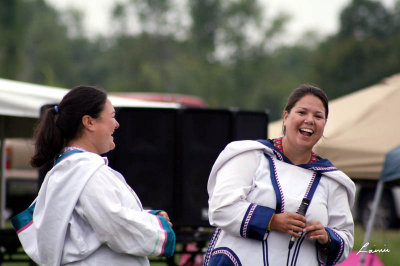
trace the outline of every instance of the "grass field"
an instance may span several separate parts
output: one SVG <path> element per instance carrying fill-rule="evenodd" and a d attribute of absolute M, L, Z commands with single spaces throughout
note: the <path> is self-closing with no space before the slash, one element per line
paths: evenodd
<path fill-rule="evenodd" d="M 368 249 L 376 250 L 381 249 L 387 249 L 391 251 L 386 252 L 376 253 L 376 254 L 386 266 L 395 266 L 400 265 L 400 228 L 395 230 L 377 230 L 373 231 L 369 243 Z M 359 251 L 363 245 L 365 231 L 363 230 L 361 226 L 357 225 L 355 228 L 355 241 L 353 250 Z"/>
<path fill-rule="evenodd" d="M 381 249 L 387 249 L 391 252 L 375 253 L 382 261 L 386 266 L 395 266 L 400 265 L 400 260 L 399 262 L 400 254 L 400 228 L 395 230 L 375 230 L 372 234 L 369 243 L 368 249 L 372 249 L 376 250 Z M 356 225 L 355 230 L 355 237 L 354 250 L 359 251 L 363 245 L 365 231 L 363 229 L 360 225 Z M 3 266 L 27 266 L 29 263 L 4 263 Z M 154 266 L 166 266 L 168 263 L 160 262 L 152 262 L 151 265 Z"/>

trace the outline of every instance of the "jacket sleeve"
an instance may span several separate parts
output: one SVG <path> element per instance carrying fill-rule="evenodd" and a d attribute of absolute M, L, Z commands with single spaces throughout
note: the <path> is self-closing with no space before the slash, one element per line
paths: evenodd
<path fill-rule="evenodd" d="M 350 202 L 348 198 L 348 195 L 344 186 L 335 182 L 331 182 L 329 189 L 328 202 L 328 223 L 325 228 L 328 233 L 330 238 L 330 242 L 328 245 L 324 246 L 317 244 L 318 258 L 321 263 L 325 265 L 335 265 L 345 260 L 352 250 L 354 238 L 354 224 L 351 212 Z"/>
<path fill-rule="evenodd" d="M 212 189 L 209 199 L 209 219 L 211 225 L 219 227 L 232 234 L 240 237 L 262 240 L 265 236 L 271 219 L 275 210 L 265 206 L 258 205 L 249 201 L 246 196 L 255 188 L 254 177 L 260 163 L 261 158 L 263 155 L 261 151 L 246 151 L 235 156 L 224 163 L 216 173 L 215 181 L 215 185 Z"/>
<path fill-rule="evenodd" d="M 127 186 L 127 184 L 122 182 L 105 167 L 90 178 L 78 201 L 81 205 L 81 215 L 91 226 L 96 233 L 100 241 L 108 246 L 116 252 L 129 254 L 137 256 L 172 256 L 175 248 L 175 235 L 171 227 L 166 219 L 158 215 L 142 210 L 140 203 Z"/>

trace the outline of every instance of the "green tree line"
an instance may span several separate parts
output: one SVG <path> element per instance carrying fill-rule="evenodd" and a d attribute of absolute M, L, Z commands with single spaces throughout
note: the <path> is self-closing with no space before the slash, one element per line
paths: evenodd
<path fill-rule="evenodd" d="M 91 38 L 85 35 L 82 26 L 82 14 L 74 10 L 61 13 L 43 0 L 1 0 L 0 5 L 0 77 L 30 82 L 70 88 L 79 84 L 99 85 L 110 91 L 180 93 L 201 96 L 212 108 L 233 106 L 250 110 L 269 109 L 272 120 L 278 119 L 289 92 L 302 83 L 311 83 L 323 88 L 331 99 L 341 96 L 373 84 L 385 77 L 400 72 L 400 3 L 396 4 L 394 9 L 388 9 L 378 1 L 368 0 L 353 0 L 341 11 L 339 31 L 319 41 L 311 32 L 294 44 L 276 46 L 277 40 L 284 32 L 284 28 L 290 17 L 284 13 L 273 17 L 266 17 L 260 0 L 207 0 L 187 1 L 185 11 L 178 10 L 174 0 L 133 0 L 116 3 L 111 11 L 113 31 L 110 35 Z M 133 16 L 139 29 L 134 33 L 129 30 Z"/>

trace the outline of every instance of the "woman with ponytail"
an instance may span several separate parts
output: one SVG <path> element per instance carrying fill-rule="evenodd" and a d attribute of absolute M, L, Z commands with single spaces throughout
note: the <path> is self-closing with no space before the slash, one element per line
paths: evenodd
<path fill-rule="evenodd" d="M 172 256 L 175 245 L 175 235 L 171 227 L 167 213 L 163 211 L 144 211 L 139 199 L 122 175 L 108 166 L 106 158 L 101 155 L 115 148 L 113 133 L 120 126 L 115 117 L 115 110 L 104 91 L 91 86 L 79 86 L 69 91 L 59 104 L 44 111 L 42 118 L 35 132 L 35 151 L 31 161 L 32 166 L 39 168 L 52 162 L 53 166 L 46 175 L 37 197 L 29 208 L 12 219 L 12 223 L 27 254 L 40 265 L 150 265 L 147 256 Z"/>

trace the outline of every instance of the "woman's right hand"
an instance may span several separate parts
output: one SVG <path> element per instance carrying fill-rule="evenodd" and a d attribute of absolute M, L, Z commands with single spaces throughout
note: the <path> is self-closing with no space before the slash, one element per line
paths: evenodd
<path fill-rule="evenodd" d="M 171 227 L 174 225 L 172 224 L 168 215 L 167 212 L 163 211 L 158 211 L 156 215 L 162 216 L 164 218 L 168 221 Z"/>
<path fill-rule="evenodd" d="M 305 227 L 306 222 L 306 218 L 303 216 L 299 214 L 295 213 L 277 213 L 279 214 L 274 214 L 271 221 L 270 228 L 272 230 L 283 232 L 283 233 L 287 233 L 295 237 L 300 237 L 300 234 L 296 233 L 298 232 L 302 232 Z"/>

